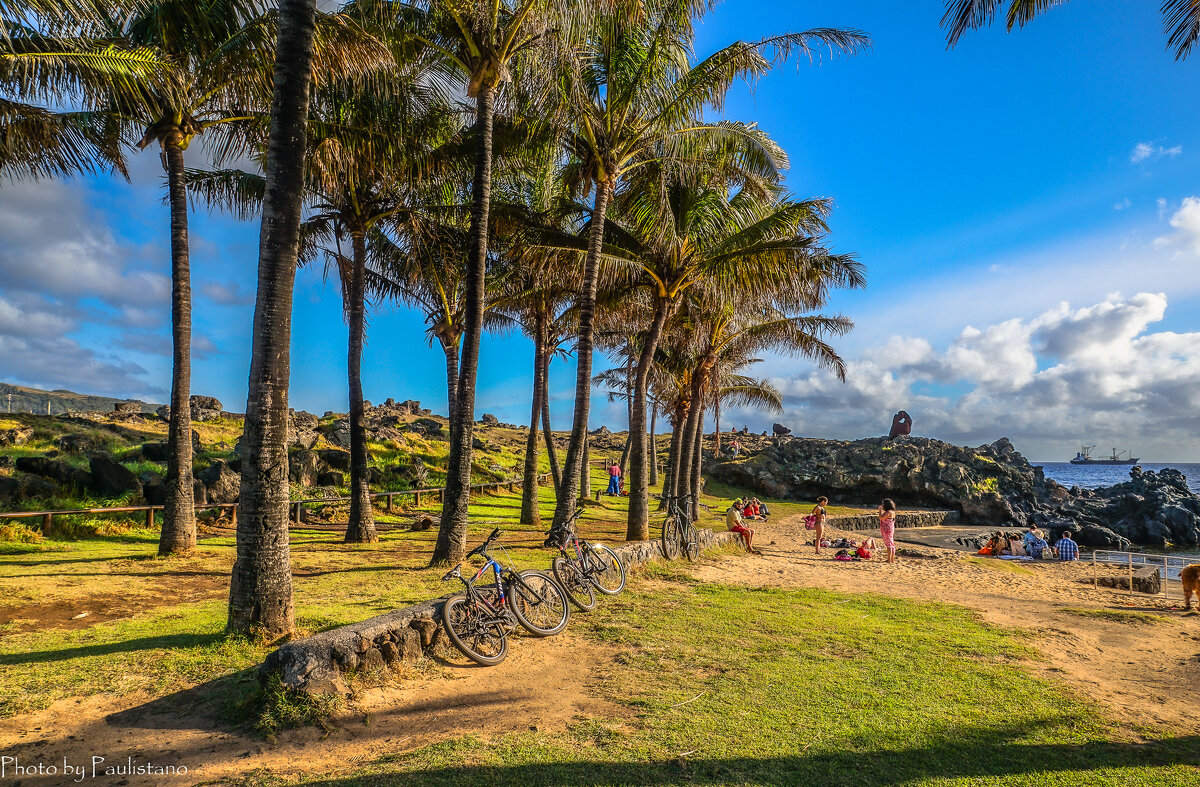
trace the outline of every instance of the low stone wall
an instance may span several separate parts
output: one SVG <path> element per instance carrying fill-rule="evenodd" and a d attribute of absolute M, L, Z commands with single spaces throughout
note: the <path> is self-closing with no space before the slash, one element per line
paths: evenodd
<path fill-rule="evenodd" d="M 1133 568 L 1132 577 L 1133 592 L 1156 595 L 1162 592 L 1161 574 L 1159 568 L 1151 566 L 1142 566 Z M 1099 586 L 1123 590 L 1130 590 L 1130 577 L 1127 570 L 1122 570 L 1119 574 L 1097 577 L 1096 582 Z"/>
<path fill-rule="evenodd" d="M 897 512 L 896 527 L 901 528 L 944 526 L 957 526 L 960 522 L 960 515 L 958 511 L 941 511 Z M 860 531 L 879 529 L 879 517 L 873 513 L 865 515 L 827 516 L 827 525 L 838 529 Z"/>
<path fill-rule="evenodd" d="M 415 660 L 442 643 L 444 634 L 441 624 L 443 604 L 451 595 L 394 611 L 360 622 L 287 643 L 267 656 L 259 670 L 259 680 L 263 681 L 272 674 L 278 674 L 283 684 L 289 688 L 312 694 L 349 694 L 343 675 L 349 671 L 377 671 L 399 662 Z M 663 557 L 660 541 L 652 540 L 610 545 L 627 568 Z M 702 528 L 698 531 L 702 548 L 740 544 L 740 537 L 731 531 L 718 532 Z"/>

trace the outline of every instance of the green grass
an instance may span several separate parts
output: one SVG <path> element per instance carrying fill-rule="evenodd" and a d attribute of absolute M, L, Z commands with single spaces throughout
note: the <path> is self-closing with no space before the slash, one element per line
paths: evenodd
<path fill-rule="evenodd" d="M 607 718 L 579 718 L 565 734 L 528 732 L 489 738 L 472 736 L 445 741 L 407 754 L 381 752 L 378 761 L 354 775 L 314 780 L 324 785 L 577 785 L 1147 785 L 1200 783 L 1200 738 L 1191 736 L 1144 743 L 1134 740 L 1087 705 L 1022 670 L 1021 661 L 1030 655 L 1020 638 L 983 624 L 962 608 L 861 595 L 848 596 L 821 590 L 744 589 L 701 583 L 678 584 L 660 576 L 651 584 L 635 579 L 629 591 L 572 624 L 615 653 L 615 665 L 601 668 L 595 691 L 620 703 L 621 711 Z M 273 783 L 258 777 L 244 784 Z"/>
<path fill-rule="evenodd" d="M 1102 609 L 1090 608 L 1063 608 L 1063 612 L 1079 617 L 1102 620 L 1109 622 L 1128 624 L 1139 624 L 1144 625 L 1168 622 L 1170 619 L 1162 615 L 1130 610 Z"/>

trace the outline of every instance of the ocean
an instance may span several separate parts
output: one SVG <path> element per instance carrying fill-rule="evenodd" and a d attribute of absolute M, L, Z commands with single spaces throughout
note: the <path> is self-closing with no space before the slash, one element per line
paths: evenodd
<path fill-rule="evenodd" d="M 1044 469 L 1045 476 L 1067 487 L 1076 486 L 1089 489 L 1104 486 L 1110 486 L 1129 480 L 1131 467 L 1127 465 L 1073 465 L 1067 462 L 1052 462 L 1044 463 L 1030 462 L 1036 465 L 1040 464 Z M 1188 485 L 1192 492 L 1200 494 L 1200 464 L 1192 463 L 1179 463 L 1165 464 L 1141 463 L 1140 467 L 1145 471 L 1157 471 L 1168 467 L 1178 469 L 1186 476 Z"/>

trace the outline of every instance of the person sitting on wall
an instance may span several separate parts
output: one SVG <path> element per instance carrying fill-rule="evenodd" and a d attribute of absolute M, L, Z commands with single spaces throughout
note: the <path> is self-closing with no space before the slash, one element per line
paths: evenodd
<path fill-rule="evenodd" d="M 728 530 L 739 534 L 743 540 L 748 551 L 753 554 L 761 554 L 760 551 L 752 546 L 755 530 L 745 527 L 742 517 L 742 512 L 744 507 L 741 499 L 737 499 L 730 508 L 727 513 L 727 524 Z"/>

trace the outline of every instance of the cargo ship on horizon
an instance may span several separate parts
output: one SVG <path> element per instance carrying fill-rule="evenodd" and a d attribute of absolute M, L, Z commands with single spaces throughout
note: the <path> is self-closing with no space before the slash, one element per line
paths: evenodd
<path fill-rule="evenodd" d="M 1113 447 L 1111 457 L 1095 458 L 1090 455 L 1095 446 L 1082 446 L 1080 452 L 1069 462 L 1075 465 L 1136 465 L 1141 459 L 1137 457 L 1122 458 L 1122 454 L 1129 454 L 1129 451 L 1118 451 Z"/>

